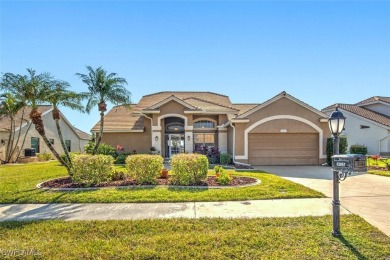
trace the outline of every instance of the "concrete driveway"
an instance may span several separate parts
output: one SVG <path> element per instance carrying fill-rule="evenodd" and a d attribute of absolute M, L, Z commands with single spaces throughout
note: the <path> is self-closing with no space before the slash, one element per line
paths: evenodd
<path fill-rule="evenodd" d="M 390 237 L 390 177 L 386 177 L 369 174 L 357 174 L 348 176 L 346 180 L 340 183 L 340 199 L 342 206 L 351 212 L 362 217 L 368 222 L 378 228 Z M 255 166 L 256 169 L 260 169 L 277 175 L 323 193 L 328 197 L 332 197 L 332 172 L 330 167 L 316 166 Z"/>

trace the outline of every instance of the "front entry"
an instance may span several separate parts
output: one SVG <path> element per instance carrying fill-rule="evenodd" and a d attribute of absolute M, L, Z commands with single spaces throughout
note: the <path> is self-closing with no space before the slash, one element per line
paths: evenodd
<path fill-rule="evenodd" d="M 185 152 L 185 140 L 184 121 L 182 118 L 174 117 L 167 117 L 169 118 L 165 118 L 164 123 L 165 127 L 165 137 L 164 135 L 165 143 L 164 141 L 165 147 L 165 158 L 169 158 L 176 154 L 183 153 Z"/>
<path fill-rule="evenodd" d="M 169 158 L 176 154 L 183 153 L 184 153 L 184 135 L 182 134 L 168 134 L 166 139 L 167 141 L 168 153 L 167 157 L 169 157 Z"/>

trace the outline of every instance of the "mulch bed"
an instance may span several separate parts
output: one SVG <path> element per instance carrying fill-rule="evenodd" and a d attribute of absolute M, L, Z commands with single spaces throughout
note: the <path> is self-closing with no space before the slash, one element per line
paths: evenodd
<path fill-rule="evenodd" d="M 380 170 L 384 171 L 388 169 L 386 167 L 374 166 L 368 166 L 367 169 L 370 170 Z"/>
<path fill-rule="evenodd" d="M 41 187 L 50 188 L 85 188 L 86 186 L 82 184 L 72 183 L 70 177 L 61 178 L 52 180 L 42 183 Z M 130 179 L 120 180 L 100 183 L 89 187 L 110 187 L 115 186 L 138 186 L 142 187 L 144 185 L 137 184 L 134 180 Z M 258 179 L 247 177 L 237 177 L 233 176 L 230 185 L 224 185 L 228 187 L 231 186 L 237 186 L 255 183 Z M 207 179 L 193 186 L 222 186 L 217 181 L 215 176 L 208 176 Z M 174 186 L 171 181 L 171 178 L 161 178 L 157 179 L 157 185 L 170 185 Z"/>

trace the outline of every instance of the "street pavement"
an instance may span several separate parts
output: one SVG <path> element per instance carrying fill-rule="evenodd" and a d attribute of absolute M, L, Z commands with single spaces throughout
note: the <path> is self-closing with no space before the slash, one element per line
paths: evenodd
<path fill-rule="evenodd" d="M 364 173 L 349 175 L 345 180 L 340 182 L 340 201 L 342 206 L 349 211 L 362 217 L 368 222 L 376 227 L 389 236 L 390 236 L 390 177 L 385 177 Z M 310 188 L 321 192 L 331 199 L 333 192 L 332 171 L 330 167 L 318 166 L 257 166 L 256 169 L 260 169 L 277 175 Z"/>

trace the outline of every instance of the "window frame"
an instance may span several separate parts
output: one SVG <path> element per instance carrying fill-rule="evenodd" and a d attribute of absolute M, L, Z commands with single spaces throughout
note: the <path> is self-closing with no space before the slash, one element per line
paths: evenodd
<path fill-rule="evenodd" d="M 40 153 L 40 138 L 38 137 L 31 137 L 30 142 L 30 147 L 34 149 L 35 149 L 36 154 L 37 153 Z M 33 139 L 37 141 L 36 144 L 37 145 L 35 148 L 35 144 L 33 148 Z"/>

